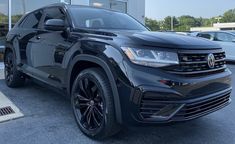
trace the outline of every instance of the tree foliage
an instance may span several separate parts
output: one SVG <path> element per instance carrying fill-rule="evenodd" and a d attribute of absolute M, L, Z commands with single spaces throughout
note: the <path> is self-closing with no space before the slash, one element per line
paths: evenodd
<path fill-rule="evenodd" d="M 213 23 L 220 22 L 235 22 L 235 9 L 232 9 L 227 11 L 221 16 L 220 16 L 209 18 L 201 18 L 203 17 L 196 18 L 192 16 L 188 15 L 184 15 L 179 17 L 173 17 L 173 23 L 175 32 L 176 31 L 189 31 L 191 27 L 208 27 L 212 26 Z M 147 18 L 146 19 L 146 24 L 150 29 L 154 31 L 161 30 L 171 30 L 171 23 L 172 18 L 171 16 L 167 16 L 164 20 L 159 21 Z M 222 18 L 220 19 L 222 20 L 218 20 L 218 17 Z"/>
<path fill-rule="evenodd" d="M 173 25 L 175 26 L 179 24 L 179 22 L 176 17 L 167 16 L 164 20 L 163 25 L 164 30 L 171 30 L 171 26 L 172 20 L 173 18 Z"/>
<path fill-rule="evenodd" d="M 227 12 L 225 12 L 222 18 L 222 22 L 235 22 L 235 9 L 230 9 L 232 10 L 228 10 Z"/>
<path fill-rule="evenodd" d="M 160 26 L 158 21 L 148 18 L 145 18 L 145 25 L 153 31 L 157 31 L 160 30 Z"/>

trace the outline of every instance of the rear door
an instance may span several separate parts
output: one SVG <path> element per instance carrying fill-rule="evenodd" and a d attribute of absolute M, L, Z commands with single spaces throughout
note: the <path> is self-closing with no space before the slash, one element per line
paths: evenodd
<path fill-rule="evenodd" d="M 28 65 L 27 61 L 28 57 L 26 53 L 27 53 L 26 51 L 27 47 L 30 47 L 32 42 L 34 38 L 36 33 L 37 33 L 39 24 L 43 14 L 42 11 L 43 10 L 39 10 L 37 11 L 36 11 L 27 15 L 20 23 L 17 27 L 16 30 L 16 36 L 13 42 L 14 47 L 16 50 L 17 63 L 19 64 L 19 63 Z"/>

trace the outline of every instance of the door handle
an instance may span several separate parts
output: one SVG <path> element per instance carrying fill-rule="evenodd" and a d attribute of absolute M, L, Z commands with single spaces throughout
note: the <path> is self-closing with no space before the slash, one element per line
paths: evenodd
<path fill-rule="evenodd" d="M 42 38 L 39 36 L 37 36 L 36 39 L 39 40 Z"/>
<path fill-rule="evenodd" d="M 21 38 L 21 34 L 18 34 L 17 37 L 20 38 Z"/>

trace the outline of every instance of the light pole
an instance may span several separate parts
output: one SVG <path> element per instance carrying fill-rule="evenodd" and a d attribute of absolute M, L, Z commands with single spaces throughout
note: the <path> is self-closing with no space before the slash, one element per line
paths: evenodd
<path fill-rule="evenodd" d="M 26 14 L 26 5 L 25 0 L 22 0 L 23 10 L 23 14 Z"/>
<path fill-rule="evenodd" d="M 9 0 L 8 3 L 8 22 L 9 30 L 11 30 L 12 24 L 12 19 L 11 17 L 12 13 L 11 8 L 12 4 L 11 6 L 11 0 Z"/>
<path fill-rule="evenodd" d="M 171 31 L 174 31 L 174 18 L 175 17 L 171 16 Z"/>

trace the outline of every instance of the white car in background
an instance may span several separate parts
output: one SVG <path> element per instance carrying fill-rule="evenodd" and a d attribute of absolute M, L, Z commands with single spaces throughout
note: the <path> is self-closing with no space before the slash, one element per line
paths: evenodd
<path fill-rule="evenodd" d="M 231 61 L 235 61 L 235 31 L 210 31 L 206 32 L 199 32 L 195 35 L 198 37 L 200 37 L 208 39 L 215 42 L 221 46 L 224 50 L 226 54 L 226 60 Z"/>

